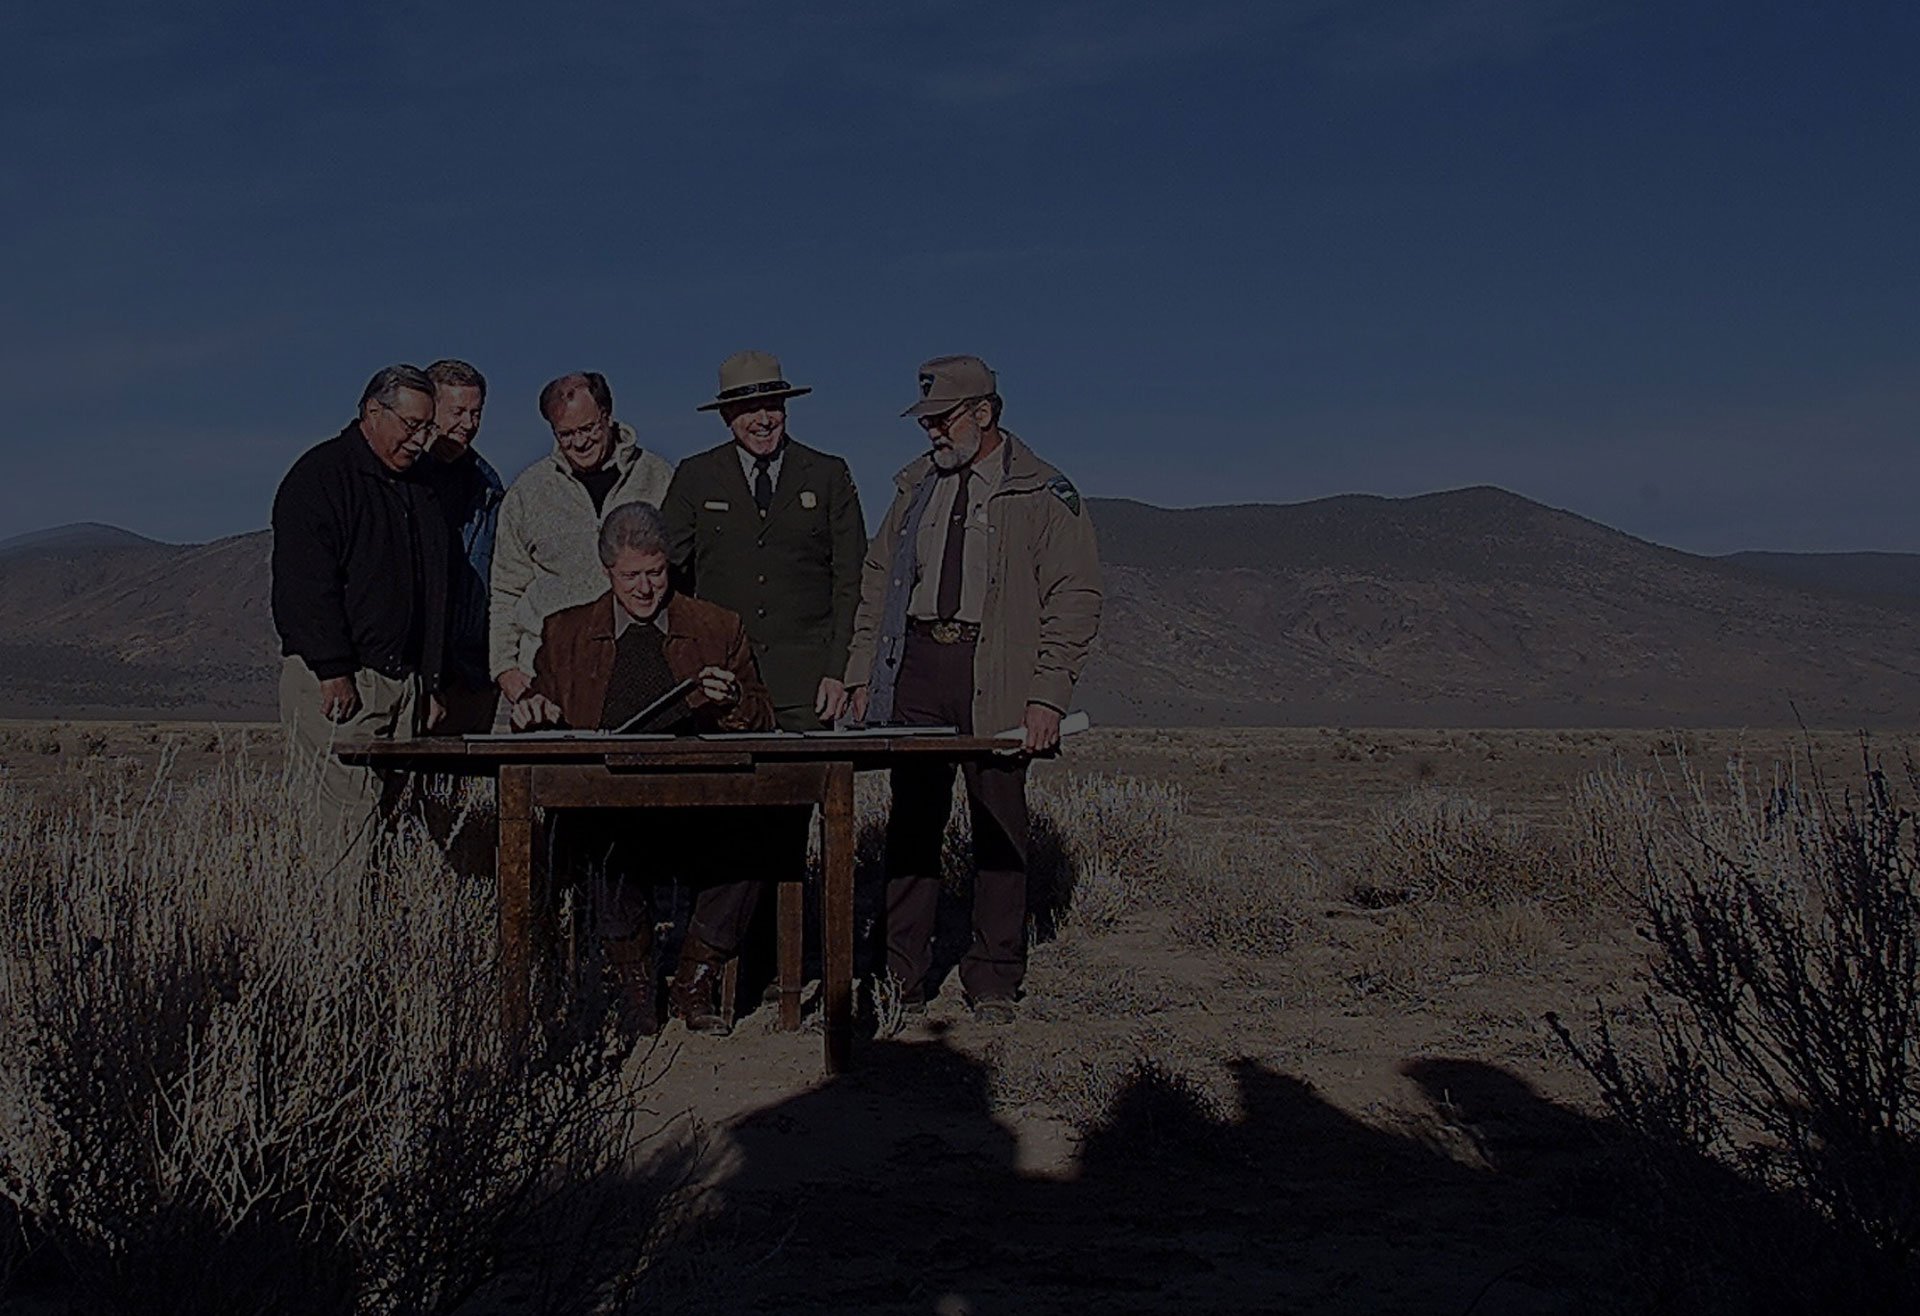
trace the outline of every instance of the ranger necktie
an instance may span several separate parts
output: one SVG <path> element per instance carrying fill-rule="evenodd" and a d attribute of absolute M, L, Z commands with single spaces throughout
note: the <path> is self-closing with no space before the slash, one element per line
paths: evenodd
<path fill-rule="evenodd" d="M 770 457 L 765 455 L 755 456 L 754 465 L 754 474 L 753 497 L 760 513 L 764 517 L 769 512 L 774 492 L 770 471 Z"/>
<path fill-rule="evenodd" d="M 966 523 L 969 511 L 969 487 L 971 471 L 968 466 L 959 471 L 952 512 L 949 520 L 941 563 L 936 606 L 937 620 L 952 620 L 957 617 L 961 604 Z"/>

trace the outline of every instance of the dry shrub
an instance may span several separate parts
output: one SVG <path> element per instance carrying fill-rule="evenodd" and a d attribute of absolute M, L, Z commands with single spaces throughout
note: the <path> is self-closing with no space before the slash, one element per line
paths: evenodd
<path fill-rule="evenodd" d="M 1723 1272 L 1754 1276 L 1752 1288 L 1715 1294 L 1733 1310 L 1747 1291 L 1776 1306 L 1834 1310 L 1909 1310 L 1920 1295 L 1915 1260 L 1920 1243 L 1920 827 L 1888 777 L 1869 762 L 1859 794 L 1835 798 L 1813 777 L 1778 771 L 1764 784 L 1737 759 L 1729 765 L 1723 791 L 1714 791 L 1681 760 L 1672 782 L 1622 775 L 1593 783 L 1593 796 L 1618 806 L 1592 815 L 1608 821 L 1589 846 L 1623 887 L 1634 889 L 1656 954 L 1644 1008 L 1653 1037 L 1638 1046 L 1618 1041 L 1603 1017 L 1580 1042 L 1555 1019 L 1556 1032 L 1641 1149 L 1658 1187 L 1659 1216 L 1720 1257 Z M 1724 1212 L 1727 1201 L 1767 1204 L 1770 1213 Z M 1702 1222 L 1723 1219 L 1739 1227 L 1701 1238 Z M 1920 789 L 1910 765 L 1906 789 Z"/>
<path fill-rule="evenodd" d="M 581 1008 L 522 1039 L 504 1039 L 490 1003 L 498 999 L 489 890 L 457 879 L 414 830 L 377 846 L 369 875 L 316 875 L 307 855 L 312 820 L 282 773 L 231 760 L 204 782 L 176 785 L 163 769 L 146 792 L 104 794 L 58 809 L 0 785 L 0 1033 L 0 1192 L 86 1311 L 449 1312 L 502 1285 L 546 1310 L 578 1309 L 618 1286 L 618 1269 L 634 1263 L 648 1223 L 645 1209 L 614 1227 L 617 1178 L 633 1141 L 638 1097 L 626 1063 L 633 1045 L 604 1012 Z"/>
<path fill-rule="evenodd" d="M 1170 1036 L 1152 1030 L 1107 1042 L 1078 1038 L 1048 1054 L 1027 1045 L 1017 1048 L 997 1043 L 989 1049 L 993 1101 L 1002 1108 L 1038 1107 L 1087 1133 L 1099 1130 L 1147 1133 L 1156 1116 L 1172 1114 L 1172 1105 L 1205 1111 L 1211 1124 L 1223 1122 L 1229 1103 L 1198 1070 L 1205 1062 L 1187 1052 Z M 1171 1094 L 1173 1104 L 1152 1099 Z"/>
<path fill-rule="evenodd" d="M 1414 910 L 1394 909 L 1383 914 L 1377 930 L 1358 951 L 1344 981 L 1360 996 L 1384 995 L 1413 999 L 1426 999 L 1446 975 L 1448 962 L 1445 940 L 1448 930 Z"/>
<path fill-rule="evenodd" d="M 1070 925 L 1077 932 L 1103 931 L 1149 904 L 1161 902 L 1180 878 L 1185 797 L 1176 785 L 1099 775 L 1070 775 L 1030 782 L 1028 793 L 1031 821 L 1029 864 L 1030 901 L 1040 939 L 1050 939 Z M 888 796 L 884 778 L 861 779 L 856 790 L 857 865 L 872 879 L 883 869 Z M 960 894 L 970 887 L 973 870 L 970 819 L 962 786 L 956 781 L 954 805 L 943 840 L 942 880 L 949 893 Z"/>
<path fill-rule="evenodd" d="M 1250 836 L 1234 833 L 1214 832 L 1190 839 L 1184 851 L 1185 871 L 1173 908 L 1171 929 L 1175 938 L 1186 945 L 1244 955 L 1272 955 L 1293 945 L 1303 921 L 1302 896 L 1317 889 L 1321 882 L 1317 857 L 1306 847 L 1284 836 Z"/>
<path fill-rule="evenodd" d="M 1460 972 L 1493 974 L 1533 973 L 1554 963 L 1562 945 L 1559 925 L 1537 901 L 1523 900 L 1473 912 L 1459 932 L 1460 947 L 1453 960 Z"/>
<path fill-rule="evenodd" d="M 1559 866 L 1552 848 L 1517 819 L 1498 819 L 1484 803 L 1456 792 L 1421 787 L 1379 810 L 1361 846 L 1348 862 L 1348 889 L 1353 902 L 1374 908 L 1415 901 L 1437 900 L 1493 904 L 1549 893 Z"/>
<path fill-rule="evenodd" d="M 1182 833 L 1186 804 L 1184 792 L 1171 784 L 1097 775 L 1073 776 L 1034 783 L 1029 793 L 1034 822 L 1030 870 L 1035 905 L 1042 914 L 1042 936 L 1052 932 L 1049 923 L 1083 933 L 1106 931 L 1147 905 L 1161 902 L 1178 881 L 1182 868 Z"/>

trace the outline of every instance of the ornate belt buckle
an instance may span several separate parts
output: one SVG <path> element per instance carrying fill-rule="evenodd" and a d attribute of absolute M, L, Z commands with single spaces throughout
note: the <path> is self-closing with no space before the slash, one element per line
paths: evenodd
<path fill-rule="evenodd" d="M 935 642 L 945 645 L 960 643 L 964 638 L 964 630 L 962 624 L 951 620 L 936 621 L 932 626 L 931 637 Z"/>

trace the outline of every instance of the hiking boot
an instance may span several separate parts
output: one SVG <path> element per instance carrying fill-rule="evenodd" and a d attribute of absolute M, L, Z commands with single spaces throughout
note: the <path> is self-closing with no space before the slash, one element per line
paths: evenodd
<path fill-rule="evenodd" d="M 721 1009 L 720 992 L 727 957 L 690 933 L 683 942 L 681 958 L 671 988 L 672 1014 L 684 1020 L 690 1032 L 724 1036 L 731 1032 L 731 1022 Z"/>
<path fill-rule="evenodd" d="M 973 1018 L 983 1024 L 991 1026 L 1001 1026 L 1011 1024 L 1017 1019 L 1018 1013 L 1015 1002 L 1009 998 L 994 998 L 971 1002 Z"/>

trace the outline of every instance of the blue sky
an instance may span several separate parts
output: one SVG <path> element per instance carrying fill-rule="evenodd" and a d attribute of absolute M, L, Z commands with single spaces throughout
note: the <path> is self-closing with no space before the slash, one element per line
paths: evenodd
<path fill-rule="evenodd" d="M 19 0 L 0 13 L 0 242 L 8 292 L 0 301 L 0 536 L 85 518 L 181 540 L 258 528 L 286 465 L 345 421 L 367 373 L 389 360 L 465 356 L 494 384 L 480 446 L 511 476 L 550 443 L 533 401 L 541 382 L 570 368 L 601 368 L 645 443 L 675 458 L 723 437 L 702 402 L 721 356 L 748 345 L 775 351 L 814 394 L 792 405 L 795 435 L 849 456 L 875 517 L 919 433 L 899 418 L 923 356 L 974 350 L 999 368 L 1011 424 L 1091 493 L 1181 505 L 1496 484 L 1690 550 L 1920 548 L 1920 151 L 1920 6 L 1664 0 L 1281 0 L 1260 4 L 981 3 L 510 5 L 53 4 Z"/>

